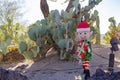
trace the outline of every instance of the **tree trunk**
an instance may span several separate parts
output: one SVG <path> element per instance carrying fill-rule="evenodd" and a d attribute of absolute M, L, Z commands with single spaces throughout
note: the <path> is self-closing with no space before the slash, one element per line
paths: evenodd
<path fill-rule="evenodd" d="M 49 13 L 49 7 L 46 0 L 41 0 L 40 3 L 40 8 L 44 16 L 44 18 L 47 18 Z"/>
<path fill-rule="evenodd" d="M 67 12 L 71 11 L 70 10 L 73 6 L 73 1 L 76 1 L 74 0 L 70 0 L 68 5 L 66 9 Z"/>

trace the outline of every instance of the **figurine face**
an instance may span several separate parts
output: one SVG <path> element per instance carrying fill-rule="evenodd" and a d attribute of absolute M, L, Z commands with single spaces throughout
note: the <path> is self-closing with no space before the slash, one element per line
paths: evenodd
<path fill-rule="evenodd" d="M 77 32 L 77 36 L 79 40 L 89 40 L 90 36 L 91 36 L 92 32 L 88 30 L 84 30 L 84 31 Z"/>

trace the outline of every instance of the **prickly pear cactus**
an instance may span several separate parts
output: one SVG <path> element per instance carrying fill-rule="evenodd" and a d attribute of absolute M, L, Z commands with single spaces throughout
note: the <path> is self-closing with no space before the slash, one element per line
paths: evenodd
<path fill-rule="evenodd" d="M 26 48 L 28 48 L 26 43 L 22 41 L 19 46 L 20 52 L 22 53 L 28 49 Z"/>
<path fill-rule="evenodd" d="M 41 21 L 38 21 L 33 24 L 29 27 L 28 34 L 29 38 L 36 43 L 36 44 L 39 48 L 39 52 L 43 55 L 40 55 L 45 57 L 45 56 L 47 52 L 52 46 L 53 45 L 55 44 L 57 48 L 58 52 L 60 52 L 60 59 L 64 59 L 66 58 L 64 57 L 68 57 L 69 51 L 70 50 L 72 50 L 74 45 L 75 40 L 75 36 L 76 26 L 81 22 L 82 18 L 83 17 L 88 20 L 91 16 L 89 12 L 90 10 L 91 9 L 100 3 L 103 0 L 89 0 L 89 4 L 87 6 L 83 7 L 81 5 L 79 1 L 80 0 L 74 0 L 72 4 L 73 4 L 73 8 L 71 8 L 68 12 L 63 10 L 60 12 L 57 10 L 53 10 L 51 11 L 46 19 L 42 19 Z M 32 57 L 33 52 L 34 51 L 29 51 L 29 52 Z M 24 49 L 20 49 L 22 50 L 26 50 L 25 47 Z M 95 15 L 97 15 L 96 12 Z M 66 55 L 67 53 L 67 56 Z"/>
<path fill-rule="evenodd" d="M 36 55 L 39 55 L 39 47 L 34 45 L 35 44 L 29 43 L 27 43 L 23 41 L 22 40 L 19 46 L 20 55 L 21 54 L 27 59 L 33 59 L 38 56 Z"/>
<path fill-rule="evenodd" d="M 1 51 L 0 52 L 4 54 L 6 54 L 8 51 L 8 49 L 7 49 L 10 44 L 11 46 L 11 39 L 7 39 L 6 42 L 1 42 L 0 45 L 0 49 Z"/>
<path fill-rule="evenodd" d="M 51 44 L 53 43 L 50 38 L 51 37 L 49 33 L 50 33 L 49 28 L 50 28 L 48 24 L 47 26 L 47 21 L 44 19 L 40 21 L 38 21 L 29 27 L 28 34 L 29 38 L 36 43 L 36 44 L 39 48 L 39 56 L 41 56 L 45 57 L 47 52 L 47 49 L 48 51 L 50 47 L 51 49 Z M 45 50 L 40 50 L 43 49 Z M 53 30 L 52 32 L 54 32 Z M 31 51 L 30 53 L 32 53 Z"/>
<path fill-rule="evenodd" d="M 52 35 L 52 38 L 57 46 L 59 50 L 60 54 L 60 59 L 64 59 L 66 55 L 65 53 L 71 48 L 69 47 L 72 47 L 73 43 L 73 38 L 72 40 L 75 31 L 75 27 L 73 27 L 74 25 L 73 21 L 75 20 L 73 19 L 72 18 L 72 14 L 70 13 L 68 13 L 62 10 L 61 15 L 58 10 L 53 10 L 50 14 L 49 19 L 50 21 L 48 23 L 50 26 L 49 30 L 51 35 Z M 53 16 L 51 20 L 51 15 L 55 16 L 54 17 Z M 70 45 L 71 43 L 71 46 Z"/>

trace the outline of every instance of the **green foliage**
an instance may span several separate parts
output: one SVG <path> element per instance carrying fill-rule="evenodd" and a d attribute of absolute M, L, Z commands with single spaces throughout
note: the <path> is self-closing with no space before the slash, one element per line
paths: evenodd
<path fill-rule="evenodd" d="M 26 38 L 27 38 L 25 34 L 25 30 L 26 30 L 25 26 L 18 22 L 19 20 L 18 18 L 22 16 L 22 13 L 19 11 L 21 7 L 22 7 L 20 2 L 16 1 L 2 0 L 1 3 L 0 8 L 1 6 L 0 11 L 0 19 L 1 17 L 0 24 L 1 24 L 0 29 L 0 37 L 1 35 L 0 39 L 0 43 L 1 43 L 0 45 L 2 45 L 4 44 L 4 46 L 1 46 L 1 48 L 4 54 L 6 54 L 7 50 L 7 48 L 10 44 L 15 45 L 19 46 L 17 45 L 21 42 L 20 41 L 25 39 Z M 9 43 L 8 45 L 8 41 L 9 39 Z"/>
<path fill-rule="evenodd" d="M 71 54 L 67 53 L 66 55 L 66 59 L 69 60 L 73 59 L 72 58 Z"/>
<path fill-rule="evenodd" d="M 86 18 L 84 19 L 90 19 L 90 13 L 86 13 L 84 17 Z"/>
<path fill-rule="evenodd" d="M 29 29 L 28 34 L 30 39 L 34 41 L 36 41 L 36 37 L 35 32 L 36 30 L 34 28 L 30 28 L 32 29 Z"/>
<path fill-rule="evenodd" d="M 100 24 L 98 11 L 96 10 L 94 10 L 94 11 L 91 15 L 89 19 L 89 23 L 91 27 L 91 29 L 93 32 L 92 38 L 92 42 L 95 44 L 100 44 L 100 28 L 99 24 Z"/>
<path fill-rule="evenodd" d="M 21 54 L 27 59 L 32 59 L 36 57 L 37 57 L 37 54 L 38 56 L 40 52 L 38 51 L 40 51 L 38 46 L 35 45 L 34 42 L 28 41 L 30 42 L 21 41 L 20 45 L 19 46 L 19 50 L 20 54 Z"/>
<path fill-rule="evenodd" d="M 28 50 L 25 51 L 21 54 L 27 59 L 33 59 L 38 56 L 36 55 L 39 55 L 39 48 L 37 46 L 33 46 Z"/>
<path fill-rule="evenodd" d="M 61 40 L 59 40 L 58 45 L 60 49 L 64 49 L 65 47 L 65 40 L 63 39 Z"/>
<path fill-rule="evenodd" d="M 49 37 L 48 34 L 48 30 L 49 26 L 48 28 L 45 22 L 46 21 L 41 20 L 43 21 L 37 21 L 35 24 L 31 25 L 28 31 L 29 38 L 34 41 L 35 41 L 38 46 L 41 47 L 45 45 L 43 44 L 47 44 L 44 42 L 48 41 Z"/>
<path fill-rule="evenodd" d="M 48 51 L 50 47 L 51 49 L 51 44 L 49 43 L 53 43 L 52 42 L 50 38 L 50 34 L 48 33 L 50 33 L 49 29 L 49 25 L 47 25 L 47 21 L 44 19 L 40 20 L 42 21 L 37 21 L 33 24 L 29 26 L 28 34 L 29 38 L 35 43 L 34 45 L 36 46 L 29 47 L 28 45 L 28 44 L 31 45 L 30 43 L 26 43 L 27 47 L 28 47 L 30 48 L 27 48 L 27 51 L 25 47 L 23 50 L 21 49 L 22 52 L 23 51 L 25 58 L 30 58 L 28 59 L 34 58 L 38 56 L 42 56 L 43 57 L 44 55 L 44 58 L 47 52 L 47 49 Z M 27 53 L 31 52 L 30 53 L 30 54 Z"/>
<path fill-rule="evenodd" d="M 50 47 L 51 49 L 51 46 L 55 45 L 56 46 L 58 51 L 65 54 L 69 53 L 69 49 L 70 51 L 73 47 L 75 38 L 74 34 L 75 36 L 76 27 L 81 20 L 81 19 L 84 15 L 86 19 L 89 20 L 89 18 L 92 18 L 90 14 L 91 13 L 88 13 L 89 10 L 93 8 L 93 7 L 99 3 L 98 1 L 93 2 L 87 6 L 83 7 L 81 7 L 81 3 L 80 5 L 79 0 L 74 0 L 72 4 L 73 4 L 73 8 L 71 8 L 68 12 L 63 10 L 59 13 L 59 11 L 57 10 L 53 10 L 51 11 L 46 19 L 42 19 L 41 21 L 38 21 L 33 24 L 29 26 L 28 35 L 31 40 L 35 43 L 38 48 L 38 53 L 41 53 L 40 57 L 41 56 L 45 56 L 47 51 L 48 51 Z M 23 52 L 25 57 L 26 55 L 28 59 L 33 57 L 35 53 L 34 54 L 34 49 L 32 52 L 32 46 L 29 50 L 28 48 L 27 51 L 24 51 L 25 50 L 27 49 L 23 49 L 24 52 Z M 93 19 L 96 18 L 97 14 L 97 10 L 95 13 L 94 11 Z M 67 57 L 70 58 L 70 55 L 62 55 L 61 57 L 63 58 Z M 72 17 L 77 16 L 74 18 Z M 102 0 L 98 0 L 100 1 Z M 28 54 L 29 53 L 31 54 Z"/>
<path fill-rule="evenodd" d="M 116 28 L 116 22 L 114 18 L 115 17 L 111 17 L 107 20 L 112 24 L 110 25 L 114 28 Z"/>
<path fill-rule="evenodd" d="M 93 4 L 97 4 L 97 5 L 103 0 L 89 0 L 89 5 Z"/>
<path fill-rule="evenodd" d="M 0 49 L 1 53 L 6 54 L 7 50 L 8 52 L 8 47 L 11 43 L 11 39 L 7 39 L 5 42 L 1 42 L 0 45 Z"/>
<path fill-rule="evenodd" d="M 22 53 L 28 49 L 26 48 L 28 48 L 26 43 L 22 41 L 19 46 L 19 48 L 21 52 Z"/>
<path fill-rule="evenodd" d="M 104 38 L 103 39 L 105 43 L 105 44 L 109 44 L 110 43 L 110 39 L 114 37 L 116 37 L 114 36 L 118 37 L 120 36 L 116 36 L 116 34 L 115 33 L 115 29 L 111 26 L 109 26 L 109 31 L 106 32 Z M 120 29 L 120 26 L 118 26 L 120 25 L 116 26 L 116 28 L 119 32 Z M 119 40 L 118 38 L 118 42 L 120 42 Z"/>
<path fill-rule="evenodd" d="M 54 14 L 58 16 L 54 18 L 52 22 L 53 22 L 54 23 L 51 23 L 49 22 L 50 25 L 52 25 L 50 29 L 51 30 L 49 30 L 52 35 L 53 40 L 57 43 L 55 44 L 59 44 L 57 45 L 60 46 L 61 49 L 66 48 L 64 44 L 67 40 L 68 38 L 72 38 L 74 34 L 75 30 L 75 27 L 72 26 L 74 25 L 72 21 L 75 21 L 71 18 L 69 17 L 73 15 L 72 14 L 62 11 L 61 16 L 57 10 L 54 10 L 56 11 L 52 11 L 54 12 L 49 14 Z M 51 24 L 55 23 L 57 23 L 53 25 Z"/>
<path fill-rule="evenodd" d="M 58 10 L 55 10 L 54 13 L 54 17 L 55 23 L 59 26 L 60 26 L 60 22 L 61 18 Z"/>
<path fill-rule="evenodd" d="M 60 39 L 57 44 L 59 48 L 63 50 L 66 49 L 66 51 L 68 51 L 70 47 L 74 46 L 73 45 L 73 40 L 71 39 L 64 40 L 66 39 L 64 39 Z"/>
<path fill-rule="evenodd" d="M 27 59 L 33 59 L 34 57 L 34 55 L 32 51 L 27 51 L 23 53 L 23 56 Z"/>
<path fill-rule="evenodd" d="M 114 17 L 112 17 L 107 20 L 110 22 L 109 31 L 106 32 L 104 37 L 103 38 L 105 44 L 109 44 L 110 43 L 110 39 L 114 37 L 118 37 L 120 36 L 116 35 L 117 30 L 119 33 L 120 29 L 120 25 L 118 23 L 117 27 L 115 23 L 116 21 L 115 22 Z M 120 42 L 119 40 L 118 38 L 118 42 Z"/>
<path fill-rule="evenodd" d="M 75 0 L 73 3 L 73 4 L 75 8 L 75 12 L 76 14 L 80 12 L 81 8 L 81 6 L 79 2 L 79 0 Z"/>

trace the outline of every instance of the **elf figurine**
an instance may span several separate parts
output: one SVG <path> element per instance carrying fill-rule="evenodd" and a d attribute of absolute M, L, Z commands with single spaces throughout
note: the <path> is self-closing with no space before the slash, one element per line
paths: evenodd
<path fill-rule="evenodd" d="M 83 71 L 84 75 L 84 79 L 87 80 L 88 80 L 88 79 L 90 76 L 89 63 L 92 57 L 92 51 L 91 42 L 89 41 L 91 34 L 92 36 L 92 31 L 90 31 L 90 27 L 86 20 L 83 21 L 79 24 L 78 24 L 76 32 L 77 42 L 77 49 L 75 53 L 79 58 L 79 62 L 80 60 L 84 69 L 84 73 Z"/>

